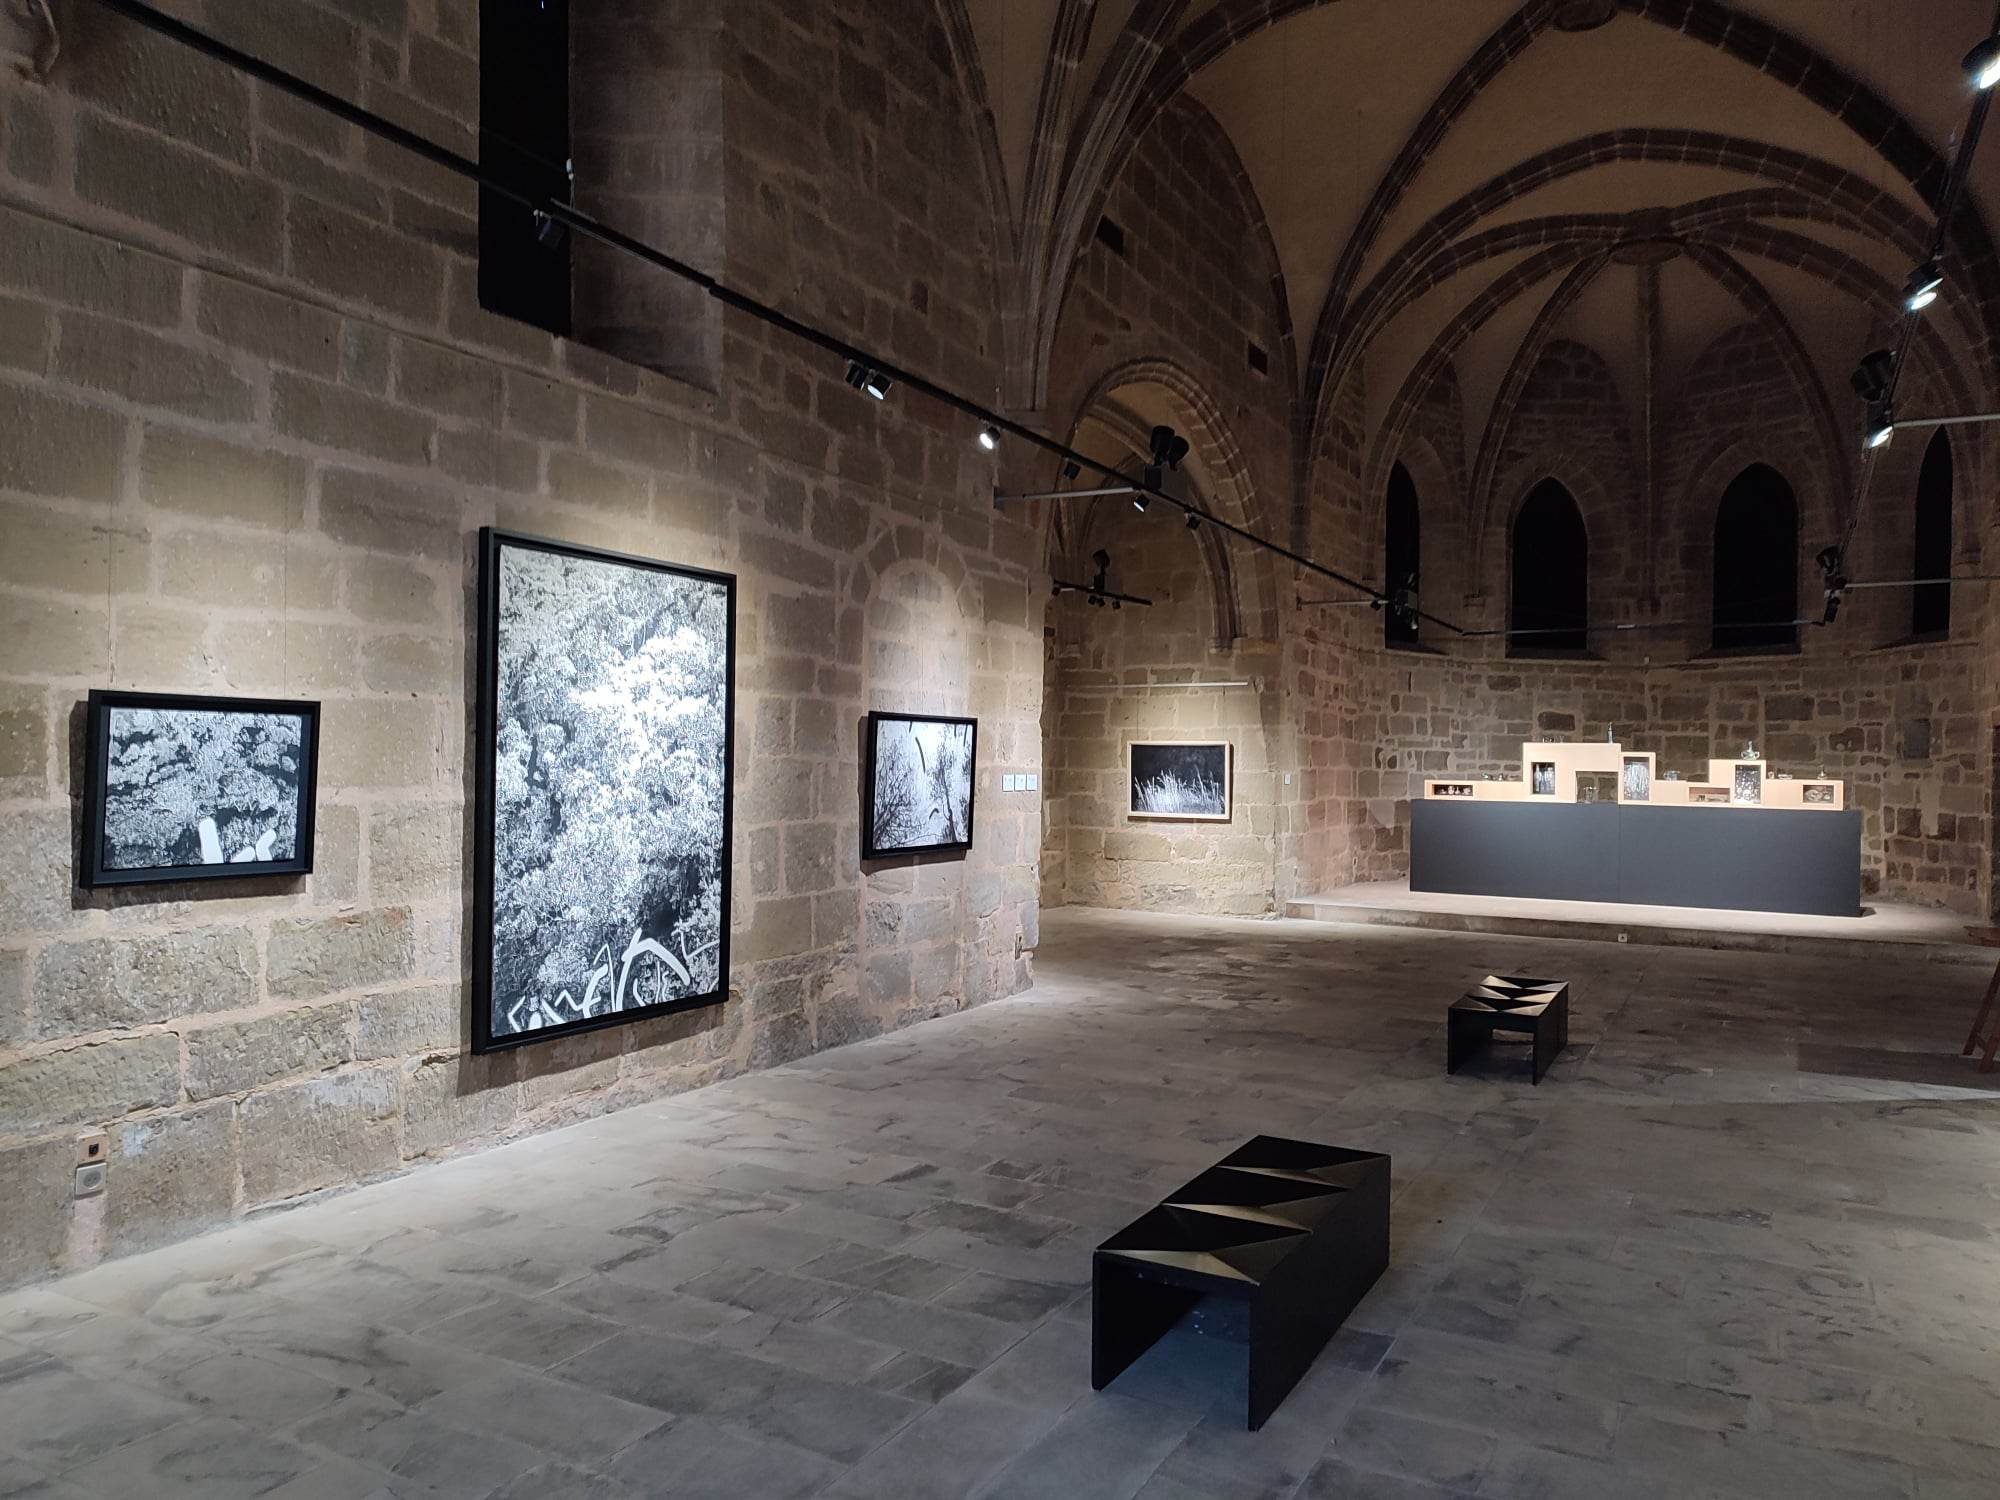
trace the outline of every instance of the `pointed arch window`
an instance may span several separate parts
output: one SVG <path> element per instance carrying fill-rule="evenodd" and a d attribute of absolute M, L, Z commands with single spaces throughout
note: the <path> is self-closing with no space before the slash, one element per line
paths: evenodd
<path fill-rule="evenodd" d="M 1510 550 L 1509 655 L 1526 655 L 1581 652 L 1588 649 L 1588 541 L 1580 511 L 1570 491 L 1553 477 L 1541 481 L 1524 501 L 1514 521 Z"/>
<path fill-rule="evenodd" d="M 1413 480 L 1404 465 L 1399 462 L 1392 467 L 1385 502 L 1384 561 L 1383 588 L 1392 594 L 1404 587 L 1416 592 L 1421 564 L 1421 526 L 1418 496 Z M 1396 610 L 1384 609 L 1384 645 L 1394 648 L 1417 645 L 1420 637 L 1420 620 L 1401 616 Z"/>
<path fill-rule="evenodd" d="M 1928 446 L 1920 472 L 1915 501 L 1914 578 L 1935 579 L 1950 577 L 1952 562 L 1952 504 L 1954 481 L 1953 455 L 1947 432 L 1939 429 Z M 1918 638 L 1943 638 L 1949 636 L 1951 621 L 1951 585 L 1934 584 L 1912 589 L 1910 634 Z"/>
<path fill-rule="evenodd" d="M 1730 482 L 1717 509 L 1713 542 L 1712 647 L 1719 651 L 1788 650 L 1798 646 L 1799 511 L 1792 487 L 1776 470 L 1765 464 L 1750 464 Z"/>

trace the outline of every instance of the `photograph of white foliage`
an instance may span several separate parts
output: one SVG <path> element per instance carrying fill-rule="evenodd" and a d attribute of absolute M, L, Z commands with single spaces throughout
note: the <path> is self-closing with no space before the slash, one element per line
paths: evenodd
<path fill-rule="evenodd" d="M 474 1048 L 482 1052 L 719 1002 L 727 986 L 735 633 L 735 577 L 490 530 L 482 533 L 479 744 L 474 899 Z"/>
<path fill-rule="evenodd" d="M 1139 818 L 1205 821 L 1228 821 L 1231 815 L 1231 746 L 1226 742 L 1135 742 L 1129 745 L 1130 817 Z"/>
<path fill-rule="evenodd" d="M 868 718 L 862 858 L 872 860 L 911 854 L 967 850 L 972 844 L 976 777 L 977 720 L 878 712 Z"/>
<path fill-rule="evenodd" d="M 98 690 L 87 699 L 84 851 L 79 882 L 86 887 L 305 874 L 312 870 L 319 704 Z"/>

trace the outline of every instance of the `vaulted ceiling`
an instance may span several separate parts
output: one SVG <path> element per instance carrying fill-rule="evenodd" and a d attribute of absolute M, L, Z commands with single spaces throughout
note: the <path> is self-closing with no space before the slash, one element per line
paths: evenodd
<path fill-rule="evenodd" d="M 1650 358 L 1654 383 L 1671 383 L 1722 330 L 1758 313 L 1783 326 L 1801 364 L 1832 392 L 1882 329 L 1921 244 L 1971 98 L 1959 60 L 1994 24 L 1994 0 L 1351 0 L 944 0 L 960 7 L 978 57 L 1020 260 L 1020 303 L 1044 361 L 1068 276 L 1116 175 L 1158 111 L 1185 95 L 1213 115 L 1238 153 L 1275 243 L 1304 402 L 1311 408 L 1350 370 L 1365 369 L 1369 417 L 1378 421 L 1426 363 L 1449 358 L 1475 435 L 1530 336 L 1579 338 L 1620 368 Z M 1983 222 L 2000 182 L 1992 147 L 1975 173 L 1925 357 L 1957 365 L 1969 390 L 1983 390 L 2000 273 Z M 1656 333 L 1643 335 L 1635 308 L 1657 282 Z"/>

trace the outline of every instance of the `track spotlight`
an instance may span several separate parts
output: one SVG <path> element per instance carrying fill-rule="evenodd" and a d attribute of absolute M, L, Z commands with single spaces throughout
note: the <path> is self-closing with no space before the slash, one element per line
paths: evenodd
<path fill-rule="evenodd" d="M 1905 286 L 1905 308 L 1911 312 L 1921 311 L 1936 300 L 1944 278 L 1938 261 L 1933 257 L 1915 267 L 1910 274 Z"/>
<path fill-rule="evenodd" d="M 864 392 L 878 401 L 885 400 L 893 384 L 892 380 L 858 361 L 849 360 L 845 380 L 851 387 Z"/>
<path fill-rule="evenodd" d="M 996 426 L 989 424 L 980 431 L 977 439 L 981 447 L 989 452 L 997 450 L 1000 435 L 999 430 Z"/>
<path fill-rule="evenodd" d="M 1066 483 L 1073 482 L 1081 475 L 1081 466 L 1075 460 L 1065 460 L 1060 471 L 1062 481 Z"/>
<path fill-rule="evenodd" d="M 1199 512 L 1190 510 L 1186 513 L 1185 522 L 1187 529 L 1191 532 L 1198 531 L 1202 523 L 1202 517 Z"/>
<path fill-rule="evenodd" d="M 1132 503 L 1135 510 L 1143 514 L 1148 511 L 1150 504 L 1150 497 L 1142 491 L 1135 491 L 1132 497 Z"/>
<path fill-rule="evenodd" d="M 1895 421 L 1892 409 L 1887 402 L 1879 401 L 1870 404 L 1865 430 L 1865 447 L 1871 450 L 1878 449 L 1888 444 L 1893 437 L 1895 429 Z"/>
<path fill-rule="evenodd" d="M 1840 572 L 1843 559 L 1842 548 L 1837 544 L 1830 544 L 1816 555 L 1816 563 L 1829 582 Z"/>
<path fill-rule="evenodd" d="M 1064 594 L 1065 590 L 1063 586 L 1059 583 L 1052 586 L 1052 597 L 1059 598 Z"/>
<path fill-rule="evenodd" d="M 1889 391 L 1895 370 L 1895 355 L 1887 349 L 1878 349 L 1865 356 L 1854 371 L 1850 381 L 1853 391 L 1865 402 L 1874 403 L 1883 400 Z"/>
<path fill-rule="evenodd" d="M 1104 606 L 1105 602 L 1104 598 L 1100 595 L 1094 593 L 1089 596 L 1088 602 L 1090 606 L 1100 608 Z"/>
<path fill-rule="evenodd" d="M 1988 90 L 2000 83 L 2000 35 L 1990 36 L 1973 47 L 1964 58 L 1964 67 L 1971 85 L 1976 90 Z"/>
<path fill-rule="evenodd" d="M 561 245 L 567 234 L 567 226 L 541 210 L 534 210 L 533 214 L 534 236 L 537 245 L 551 251 Z"/>
<path fill-rule="evenodd" d="M 1158 425 L 1153 428 L 1150 437 L 1150 447 L 1154 465 L 1176 470 L 1190 452 L 1190 443 L 1170 426 Z"/>

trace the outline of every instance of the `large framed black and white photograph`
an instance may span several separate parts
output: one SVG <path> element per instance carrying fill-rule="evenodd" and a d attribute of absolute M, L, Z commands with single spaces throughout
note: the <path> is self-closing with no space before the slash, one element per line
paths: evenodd
<path fill-rule="evenodd" d="M 1129 744 L 1130 818 L 1227 822 L 1231 815 L 1231 746 L 1226 742 L 1180 742 L 1152 741 Z"/>
<path fill-rule="evenodd" d="M 482 532 L 473 949 L 473 1044 L 482 1053 L 722 1001 L 728 981 L 735 634 L 734 576 L 488 529 Z"/>
<path fill-rule="evenodd" d="M 98 690 L 87 698 L 83 853 L 78 880 L 86 887 L 303 875 L 312 871 L 319 714 L 318 703 Z"/>
<path fill-rule="evenodd" d="M 872 860 L 916 854 L 969 850 L 973 837 L 977 752 L 977 719 L 876 712 L 867 718 L 862 858 Z"/>

